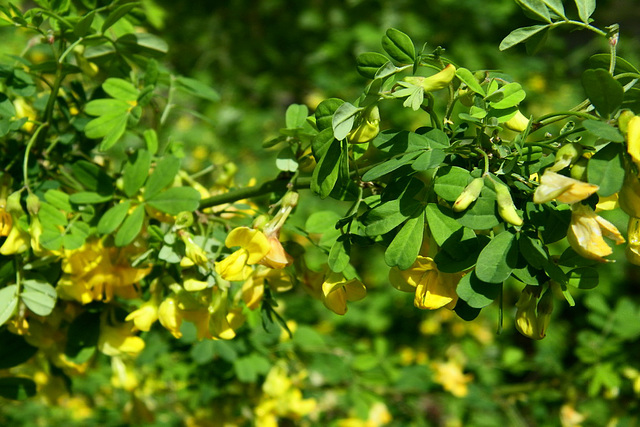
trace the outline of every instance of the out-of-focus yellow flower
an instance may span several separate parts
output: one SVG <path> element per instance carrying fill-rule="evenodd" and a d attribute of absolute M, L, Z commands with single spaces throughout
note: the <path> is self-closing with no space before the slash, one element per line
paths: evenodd
<path fill-rule="evenodd" d="M 124 321 L 132 321 L 137 329 L 141 331 L 149 331 L 151 327 L 156 320 L 158 320 L 158 307 L 154 301 L 148 301 L 140 306 L 138 309 L 128 314 Z"/>
<path fill-rule="evenodd" d="M 615 241 L 616 244 L 623 244 L 625 240 L 617 229 L 613 224 L 596 214 L 590 206 L 579 204 L 572 205 L 572 215 L 570 225 L 567 234 L 567 239 L 573 249 L 580 255 L 586 258 L 596 260 L 602 262 L 608 262 L 603 257 L 610 255 L 613 251 L 604 240 L 603 235 Z"/>
<path fill-rule="evenodd" d="M 630 171 L 627 171 L 624 180 L 623 185 L 618 194 L 619 195 L 618 202 L 622 210 L 631 217 L 640 217 L 640 181 L 636 175 Z"/>
<path fill-rule="evenodd" d="M 188 278 L 184 280 L 183 285 L 184 289 L 190 292 L 195 292 L 203 290 L 209 287 L 209 283 L 205 281 L 194 279 L 196 278 Z"/>
<path fill-rule="evenodd" d="M 262 266 L 259 266 L 255 271 L 244 283 L 242 289 L 242 297 L 247 307 L 253 310 L 259 307 L 264 294 L 265 283 L 273 290 L 277 292 L 284 292 L 290 290 L 293 286 L 293 282 L 291 276 L 283 270 L 276 270 Z"/>
<path fill-rule="evenodd" d="M 209 309 L 210 316 L 209 319 L 209 331 L 212 336 L 226 340 L 233 339 L 236 335 L 235 331 L 244 323 L 245 318 L 242 314 L 242 310 L 240 307 L 228 308 L 228 295 L 226 291 L 219 291 L 214 293 Z"/>
<path fill-rule="evenodd" d="M 223 279 L 231 281 L 239 281 L 246 280 L 252 272 L 252 268 L 250 266 L 258 263 L 271 251 L 271 246 L 265 234 L 260 231 L 246 227 L 238 227 L 230 232 L 225 241 L 225 245 L 230 248 L 240 246 L 240 249 L 236 251 L 221 261 L 215 263 L 215 270 Z"/>
<path fill-rule="evenodd" d="M 133 335 L 132 329 L 130 324 L 124 323 L 115 326 L 111 326 L 104 322 L 101 326 L 98 344 L 99 351 L 108 356 L 116 356 L 125 355 L 134 356 L 140 353 L 145 348 L 145 343 L 143 339 L 137 336 Z"/>
<path fill-rule="evenodd" d="M 181 311 L 178 307 L 176 299 L 172 297 L 167 297 L 160 305 L 158 311 L 158 319 L 163 327 L 170 331 L 175 338 L 181 338 L 182 334 L 180 330 L 183 318 Z"/>
<path fill-rule="evenodd" d="M 127 248 L 105 248 L 101 239 L 89 239 L 81 248 L 74 250 L 63 250 L 62 269 L 64 273 L 58 284 L 59 295 L 64 299 L 74 299 L 84 304 L 97 300 L 108 302 L 112 300 L 114 295 L 126 298 L 134 298 L 137 294 L 135 285 L 151 271 L 151 267 L 139 269 L 131 267 L 129 261 L 131 254 Z"/>
<path fill-rule="evenodd" d="M 357 301 L 363 299 L 366 295 L 366 287 L 361 281 L 355 278 L 351 279 L 346 279 L 342 273 L 336 273 L 331 270 L 325 278 L 322 287 L 323 302 L 326 307 L 337 314 L 344 315 L 347 310 L 347 301 Z"/>
<path fill-rule="evenodd" d="M 562 427 L 580 427 L 586 418 L 585 416 L 576 410 L 574 404 L 565 403 L 560 410 L 560 419 Z"/>
<path fill-rule="evenodd" d="M 631 157 L 634 163 L 640 168 L 640 116 L 634 116 L 627 122 L 627 150 Z"/>
<path fill-rule="evenodd" d="M 414 306 L 423 309 L 435 309 L 443 307 L 452 309 L 457 302 L 458 297 L 456 291 L 456 287 L 462 276 L 462 273 L 446 273 L 440 272 L 432 258 L 422 256 L 418 256 L 413 265 L 407 270 L 401 270 L 395 267 L 390 270 L 389 279 L 392 285 L 399 290 L 406 292 L 415 292 Z"/>
<path fill-rule="evenodd" d="M 534 203 L 545 203 L 554 199 L 561 202 L 572 204 L 586 199 L 598 190 L 599 186 L 581 181 L 561 175 L 557 173 L 547 169 L 540 179 L 540 185 L 536 188 L 533 199 Z"/>
<path fill-rule="evenodd" d="M 385 425 L 392 421 L 392 417 L 388 410 L 387 406 L 382 402 L 374 402 L 369 409 L 366 420 L 354 417 L 339 420 L 337 424 L 338 427 L 377 427 Z"/>
<path fill-rule="evenodd" d="M 294 386 L 292 381 L 287 375 L 286 369 L 281 366 L 277 365 L 272 367 L 266 378 L 262 388 L 264 393 L 255 409 L 256 423 L 256 427 L 278 427 L 278 418 L 286 418 L 295 421 L 299 420 L 313 411 L 316 407 L 316 403 L 315 399 L 304 399 L 300 390 Z"/>
<path fill-rule="evenodd" d="M 16 98 L 13 102 L 16 112 L 16 119 L 25 118 L 29 119 L 22 125 L 22 129 L 30 133 L 36 125 L 33 122 L 37 119 L 36 112 L 31 105 L 27 103 L 25 99 L 20 97 L 21 98 Z"/>
<path fill-rule="evenodd" d="M 206 252 L 203 248 L 199 246 L 193 241 L 193 237 L 190 233 L 180 230 L 179 234 L 181 238 L 185 245 L 185 254 L 187 258 L 191 263 L 202 267 L 208 269 L 210 268 L 209 260 L 207 256 Z"/>
<path fill-rule="evenodd" d="M 6 200 L 6 208 L 4 201 L 0 202 L 0 215 L 1 226 L 0 235 L 7 236 L 0 248 L 0 254 L 7 255 L 22 253 L 29 249 L 31 238 L 28 232 L 22 229 L 18 224 L 19 218 L 25 214 L 20 203 L 21 192 L 17 191 L 8 196 Z"/>
<path fill-rule="evenodd" d="M 432 362 L 431 366 L 434 371 L 434 381 L 443 386 L 444 389 L 457 397 L 465 397 L 468 393 L 468 383 L 473 380 L 473 376 L 470 374 L 463 374 L 463 367 L 458 363 L 452 360 L 445 362 Z"/>
<path fill-rule="evenodd" d="M 112 370 L 111 385 L 116 388 L 120 388 L 129 391 L 135 390 L 138 386 L 139 382 L 135 372 L 132 366 L 128 365 L 118 356 L 111 357 L 111 366 Z"/>

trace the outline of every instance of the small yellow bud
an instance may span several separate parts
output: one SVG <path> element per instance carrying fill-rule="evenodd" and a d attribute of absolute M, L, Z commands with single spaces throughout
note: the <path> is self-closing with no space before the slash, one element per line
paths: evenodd
<path fill-rule="evenodd" d="M 374 139 L 379 134 L 380 128 L 380 116 L 378 106 L 374 104 L 365 109 L 361 114 L 359 123 L 347 136 L 348 142 L 352 144 L 361 144 L 366 143 Z"/>
<path fill-rule="evenodd" d="M 448 64 L 445 68 L 436 74 L 426 78 L 422 82 L 422 86 L 425 92 L 431 92 L 443 89 L 447 87 L 452 81 L 456 74 L 456 68 L 452 64 Z"/>
<path fill-rule="evenodd" d="M 523 220 L 518 214 L 514 204 L 508 187 L 500 182 L 494 181 L 498 207 L 498 213 L 503 220 L 508 223 L 516 226 L 520 226 L 523 224 Z"/>
<path fill-rule="evenodd" d="M 515 113 L 517 114 L 504 123 L 505 127 L 513 131 L 518 132 L 522 132 L 526 129 L 529 124 L 529 119 L 525 116 L 519 110 Z"/>
<path fill-rule="evenodd" d="M 474 178 L 465 188 L 455 201 L 453 205 L 453 210 L 456 212 L 460 212 L 468 208 L 479 196 L 484 186 L 484 178 Z"/>

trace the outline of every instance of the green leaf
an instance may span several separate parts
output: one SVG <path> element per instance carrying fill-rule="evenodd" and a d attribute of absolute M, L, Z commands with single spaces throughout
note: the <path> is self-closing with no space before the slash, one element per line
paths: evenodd
<path fill-rule="evenodd" d="M 131 200 L 126 200 L 112 207 L 103 214 L 98 223 L 97 228 L 98 233 L 103 234 L 109 234 L 116 230 L 125 219 L 131 205 Z"/>
<path fill-rule="evenodd" d="M 124 101 L 128 103 L 137 101 L 140 92 L 133 84 L 128 81 L 118 78 L 108 78 L 102 85 L 102 87 L 106 93 L 117 100 Z"/>
<path fill-rule="evenodd" d="M 301 128 L 305 125 L 308 114 L 309 116 L 308 106 L 301 104 L 291 104 L 287 109 L 285 114 L 285 118 L 286 128 L 290 129 Z"/>
<path fill-rule="evenodd" d="M 548 255 L 544 248 L 543 244 L 539 239 L 532 238 L 525 234 L 521 234 L 518 240 L 520 252 L 529 265 L 530 265 L 537 269 L 543 269 L 549 261 Z"/>
<path fill-rule="evenodd" d="M 121 247 L 128 245 L 135 239 L 140 232 L 144 222 L 145 214 L 144 205 L 141 204 L 137 206 L 129 216 L 125 219 L 117 233 L 116 233 L 114 241 L 116 246 Z"/>
<path fill-rule="evenodd" d="M 348 235 L 340 235 L 332 246 L 328 258 L 328 265 L 331 270 L 338 273 L 343 271 L 348 265 L 350 261 L 351 242 Z"/>
<path fill-rule="evenodd" d="M 578 11 L 579 16 L 582 21 L 589 24 L 589 19 L 595 10 L 596 6 L 596 0 L 575 0 Z"/>
<path fill-rule="evenodd" d="M 285 146 L 278 154 L 275 162 L 277 168 L 282 171 L 289 172 L 294 172 L 298 170 L 298 162 L 295 155 L 289 146 Z"/>
<path fill-rule="evenodd" d="M 435 180 L 434 186 L 434 190 L 438 196 L 449 202 L 454 202 L 462 192 L 472 178 L 468 170 L 455 166 L 446 166 L 438 169 Z"/>
<path fill-rule="evenodd" d="M 85 107 L 85 111 L 88 115 L 99 116 L 125 114 L 131 106 L 125 101 L 117 99 L 105 98 L 103 99 L 98 99 L 88 102 Z"/>
<path fill-rule="evenodd" d="M 402 206 L 400 199 L 395 199 L 382 204 L 369 211 L 363 219 L 363 223 L 365 223 L 365 234 L 368 236 L 375 236 L 387 233 L 417 213 L 421 206 L 419 202 L 414 200 L 406 206 Z"/>
<path fill-rule="evenodd" d="M 568 272 L 568 284 L 574 287 L 581 289 L 592 289 L 598 286 L 599 282 L 599 273 L 595 268 L 591 267 L 579 267 Z"/>
<path fill-rule="evenodd" d="M 588 182 L 599 186 L 598 195 L 606 197 L 618 192 L 622 187 L 625 173 L 623 155 L 623 145 L 615 143 L 609 143 L 594 154 L 590 159 L 588 163 L 587 170 Z"/>
<path fill-rule="evenodd" d="M 616 60 L 614 72 L 615 74 L 622 73 L 633 73 L 640 74 L 640 70 L 628 61 L 620 56 L 616 56 Z M 599 68 L 608 69 L 610 64 L 610 60 L 611 56 L 607 53 L 601 54 L 595 54 L 589 58 L 589 68 L 593 68 L 595 69 Z"/>
<path fill-rule="evenodd" d="M 105 202 L 111 200 L 113 196 L 112 194 L 102 194 L 94 192 L 84 191 L 86 192 L 78 192 L 70 195 L 69 199 L 71 203 L 80 205 L 83 204 L 96 204 Z"/>
<path fill-rule="evenodd" d="M 73 320 L 68 329 L 66 346 L 65 349 L 65 354 L 69 359 L 75 363 L 83 363 L 87 361 L 92 357 L 96 350 L 100 333 L 100 312 L 85 311 L 79 315 Z"/>
<path fill-rule="evenodd" d="M 487 96 L 485 100 L 490 101 L 491 107 L 495 109 L 505 109 L 517 106 L 521 101 L 525 99 L 526 94 L 519 83 L 509 83 Z M 498 99 L 495 102 L 494 99 Z"/>
<path fill-rule="evenodd" d="M 332 122 L 334 114 L 337 110 L 344 102 L 343 100 L 336 98 L 330 98 L 323 101 L 318 105 L 314 114 L 316 119 L 316 125 L 319 131 L 322 131 L 327 128 L 332 128 Z"/>
<path fill-rule="evenodd" d="M 73 30 L 74 35 L 79 38 L 84 36 L 88 34 L 91 29 L 91 25 L 93 22 L 96 12 L 94 9 L 83 16 L 78 22 L 75 26 Z"/>
<path fill-rule="evenodd" d="M 402 64 L 409 64 L 415 62 L 415 48 L 410 37 L 404 33 L 394 28 L 389 28 L 386 32 L 382 39 L 382 46 L 392 59 Z"/>
<path fill-rule="evenodd" d="M 340 167 L 340 159 L 342 155 L 341 141 L 331 137 L 320 149 L 325 152 L 318 161 L 316 166 L 313 171 L 312 175 L 311 190 L 317 193 L 323 199 L 329 195 L 335 186 L 338 178 Z"/>
<path fill-rule="evenodd" d="M 610 75 L 606 69 L 588 69 L 582 75 L 582 84 L 587 96 L 600 115 L 605 118 L 609 118 L 610 114 L 619 108 L 623 100 L 624 94 L 624 90 L 621 84 Z"/>
<path fill-rule="evenodd" d="M 549 10 L 556 14 L 558 18 L 566 19 L 564 8 L 562 1 L 563 0 L 542 0 Z"/>
<path fill-rule="evenodd" d="M 40 316 L 48 316 L 52 311 L 55 306 L 57 297 L 57 293 L 54 287 L 45 281 L 40 279 L 28 279 L 23 281 L 23 289 L 20 295 L 21 299 L 31 311 Z"/>
<path fill-rule="evenodd" d="M 340 219 L 340 215 L 333 211 L 319 211 L 311 214 L 307 219 L 305 223 L 305 229 L 308 233 L 317 234 L 324 234 L 328 232 L 340 232 L 334 228 L 336 223 Z"/>
<path fill-rule="evenodd" d="M 66 231 L 68 232 L 63 236 L 63 245 L 66 249 L 71 250 L 80 248 L 85 242 L 91 231 L 91 227 L 86 223 L 79 221 L 74 221 Z"/>
<path fill-rule="evenodd" d="M 191 187 L 172 187 L 154 196 L 153 198 L 147 199 L 147 204 L 152 207 L 170 215 L 176 215 L 183 211 L 192 212 L 198 209 L 200 201 L 200 193 L 195 189 Z"/>
<path fill-rule="evenodd" d="M 152 156 L 157 153 L 158 147 L 158 137 L 156 131 L 153 129 L 148 129 L 143 132 L 143 134 L 147 149 Z"/>
<path fill-rule="evenodd" d="M 332 119 L 332 127 L 335 139 L 342 140 L 346 138 L 348 134 L 352 129 L 355 121 L 355 116 L 361 109 L 345 101 L 335 112 Z"/>
<path fill-rule="evenodd" d="M 464 83 L 474 92 L 479 94 L 484 97 L 487 94 L 470 70 L 461 67 L 456 70 L 456 76 Z"/>
<path fill-rule="evenodd" d="M 115 145 L 125 132 L 128 119 L 128 114 L 124 112 L 101 116 L 88 122 L 84 130 L 87 137 L 93 139 L 104 138 L 100 145 L 100 150 L 105 151 Z"/>
<path fill-rule="evenodd" d="M 435 203 L 429 203 L 426 208 L 427 223 L 429 227 L 431 234 L 438 245 L 441 246 L 448 240 L 452 234 L 463 228 L 455 219 L 452 211 Z"/>
<path fill-rule="evenodd" d="M 36 385 L 34 381 L 28 378 L 22 377 L 2 377 L 0 380 L 0 396 L 7 399 L 16 400 L 23 400 L 36 395 Z"/>
<path fill-rule="evenodd" d="M 58 190 L 50 189 L 45 192 L 44 196 L 45 200 L 53 206 L 57 208 L 66 212 L 71 212 L 72 208 L 69 202 L 69 196 L 68 194 Z M 60 225 L 65 225 L 64 223 Z"/>
<path fill-rule="evenodd" d="M 459 297 L 467 303 L 471 308 L 482 308 L 491 304 L 499 295 L 502 288 L 501 284 L 485 282 L 479 279 L 478 278 L 475 271 L 472 272 L 463 276 L 458 284 L 456 291 Z"/>
<path fill-rule="evenodd" d="M 356 67 L 358 72 L 364 77 L 370 79 L 375 79 L 377 71 L 389 61 L 385 55 L 379 53 L 373 52 L 367 52 L 359 55 L 356 59 Z"/>
<path fill-rule="evenodd" d="M 125 16 L 139 4 L 137 3 L 128 3 L 119 6 L 110 13 L 105 20 L 101 28 L 101 31 L 104 32 L 106 31 L 112 26 Z"/>
<path fill-rule="evenodd" d="M 362 177 L 362 181 L 372 181 L 392 172 L 400 168 L 401 167 L 412 163 L 414 159 L 418 156 L 418 152 L 411 152 L 399 157 L 394 157 L 375 166 L 368 170 Z"/>
<path fill-rule="evenodd" d="M 481 235 L 476 236 L 474 231 L 466 227 L 462 227 L 448 237 L 434 258 L 439 270 L 446 273 L 458 273 L 472 268 L 476 263 L 479 254 L 490 240 L 487 236 Z"/>
<path fill-rule="evenodd" d="M 151 156 L 150 152 L 144 149 L 140 149 L 133 152 L 128 158 L 127 162 L 124 167 L 123 174 L 123 190 L 128 197 L 132 197 L 140 190 L 148 176 L 151 163 Z"/>
<path fill-rule="evenodd" d="M 0 289 L 0 325 L 2 325 L 10 319 L 13 315 L 17 307 L 19 301 L 17 294 L 17 285 L 13 284 Z"/>
<path fill-rule="evenodd" d="M 412 169 L 419 171 L 425 171 L 436 167 L 443 163 L 446 157 L 446 153 L 440 149 L 434 149 L 426 151 L 419 155 L 411 165 Z"/>
<path fill-rule="evenodd" d="M 165 155 L 157 162 L 155 167 L 148 179 L 144 189 L 144 194 L 145 200 L 152 198 L 166 187 L 173 182 L 180 168 L 181 161 L 177 157 L 170 155 Z"/>
<path fill-rule="evenodd" d="M 68 222 L 65 214 L 52 205 L 45 202 L 40 202 L 40 208 L 37 214 L 41 224 L 45 224 L 55 226 L 66 226 Z M 69 211 L 71 211 L 71 207 L 69 204 Z"/>
<path fill-rule="evenodd" d="M 22 364 L 29 360 L 38 350 L 38 348 L 30 345 L 26 341 L 22 336 L 11 333 L 5 327 L 0 333 L 0 370 L 8 369 Z"/>
<path fill-rule="evenodd" d="M 475 319 L 479 314 L 481 310 L 480 308 L 475 308 L 471 307 L 462 299 L 458 299 L 458 300 L 454 309 L 455 313 L 462 319 L 467 321 L 471 321 Z"/>
<path fill-rule="evenodd" d="M 496 226 L 500 223 L 500 219 L 496 215 L 496 195 L 494 190 L 485 185 L 481 192 L 480 196 L 468 209 L 463 212 L 456 214 L 457 221 L 462 225 L 468 228 L 478 230 L 484 230 L 492 228 Z"/>
<path fill-rule="evenodd" d="M 187 94 L 201 98 L 212 102 L 216 102 L 220 100 L 220 96 L 214 89 L 207 85 L 195 79 L 190 78 L 182 76 L 178 76 L 174 81 L 177 89 Z"/>
<path fill-rule="evenodd" d="M 585 120 L 581 123 L 587 131 L 598 138 L 614 142 L 624 142 L 624 137 L 618 130 L 618 129 L 604 122 L 596 120 Z"/>
<path fill-rule="evenodd" d="M 516 0 L 516 3 L 522 8 L 526 15 L 534 19 L 544 21 L 550 23 L 552 22 L 550 16 L 549 11 L 543 0 Z"/>
<path fill-rule="evenodd" d="M 161 38 L 150 33 L 137 33 L 131 34 L 126 34 L 117 39 L 116 43 L 121 50 L 136 54 L 141 54 L 149 56 L 162 56 L 168 52 L 168 44 Z"/>
<path fill-rule="evenodd" d="M 405 270 L 411 267 L 418 255 L 422 244 L 424 232 L 424 215 L 421 211 L 418 215 L 407 220 L 388 247 L 385 253 L 385 261 L 388 266 L 393 267 L 397 266 L 400 270 Z"/>
<path fill-rule="evenodd" d="M 245 383 L 255 383 L 258 379 L 258 375 L 265 375 L 271 367 L 269 360 L 262 356 L 256 353 L 253 353 L 246 356 L 238 358 L 233 361 L 233 367 L 237 377 L 238 381 Z"/>
<path fill-rule="evenodd" d="M 499 50 L 503 51 L 512 47 L 527 40 L 533 36 L 537 33 L 543 30 L 549 26 L 547 25 L 535 25 L 531 26 L 519 28 L 513 31 L 503 39 L 499 46 Z"/>
<path fill-rule="evenodd" d="M 74 177 L 88 190 L 104 194 L 109 194 L 113 192 L 113 185 L 111 177 L 100 167 L 94 163 L 83 160 L 78 160 L 71 167 Z"/>
<path fill-rule="evenodd" d="M 438 148 L 449 148 L 448 137 L 442 132 L 436 129 L 433 129 L 423 134 L 414 132 L 404 131 L 382 131 L 372 142 L 375 147 L 389 157 L 414 151 Z"/>
<path fill-rule="evenodd" d="M 491 283 L 503 283 L 511 274 L 516 265 L 518 257 L 518 248 L 515 239 L 515 235 L 507 231 L 504 231 L 493 238 L 481 252 L 478 258 L 475 270 L 477 276 L 481 281 Z"/>

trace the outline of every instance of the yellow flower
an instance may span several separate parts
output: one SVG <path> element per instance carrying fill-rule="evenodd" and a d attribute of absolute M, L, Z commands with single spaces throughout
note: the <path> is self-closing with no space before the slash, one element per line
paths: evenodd
<path fill-rule="evenodd" d="M 182 323 L 183 317 L 181 310 L 179 310 L 177 301 L 172 296 L 164 300 L 160 305 L 158 309 L 158 319 L 163 327 L 170 331 L 175 338 L 181 338 L 182 336 L 180 329 Z"/>
<path fill-rule="evenodd" d="M 468 386 L 467 384 L 473 380 L 473 376 L 470 374 L 463 374 L 463 367 L 458 363 L 454 361 L 449 361 L 447 362 L 434 362 L 430 365 L 435 372 L 434 381 L 443 386 L 444 389 L 457 397 L 465 397 L 468 393 Z"/>
<path fill-rule="evenodd" d="M 626 171 L 625 177 L 622 188 L 619 192 L 619 196 L 618 201 L 621 209 L 631 217 L 640 217 L 640 181 L 637 176 L 629 171 Z"/>
<path fill-rule="evenodd" d="M 322 287 L 323 302 L 326 307 L 337 314 L 344 315 L 347 310 L 347 301 L 357 301 L 363 299 L 366 295 L 366 288 L 364 284 L 356 278 L 350 279 L 346 279 L 342 273 L 336 273 L 332 271 L 325 277 Z"/>
<path fill-rule="evenodd" d="M 522 132 L 526 129 L 529 124 L 529 118 L 523 115 L 519 109 L 515 115 L 504 123 L 505 127 L 513 131 L 518 132 Z"/>
<path fill-rule="evenodd" d="M 133 391 L 138 387 L 139 383 L 134 369 L 132 366 L 128 365 L 119 357 L 116 356 L 111 358 L 111 366 L 112 370 L 111 385 L 116 388 L 120 388 L 129 391 Z"/>
<path fill-rule="evenodd" d="M 595 213 L 592 208 L 586 205 L 576 204 L 572 208 L 572 215 L 570 225 L 567 234 L 567 239 L 573 249 L 580 255 L 586 258 L 596 260 L 602 262 L 608 262 L 603 257 L 610 255 L 612 250 L 603 239 L 603 234 L 607 237 L 613 240 L 618 244 L 624 243 L 625 240 L 615 226 Z"/>
<path fill-rule="evenodd" d="M 545 337 L 553 308 L 553 297 L 551 291 L 547 289 L 538 302 L 541 288 L 532 286 L 525 286 L 516 305 L 517 309 L 515 319 L 516 329 L 522 334 L 532 339 L 539 340 Z"/>
<path fill-rule="evenodd" d="M 627 126 L 627 150 L 635 164 L 640 168 L 640 116 L 634 116 L 628 121 Z"/>
<path fill-rule="evenodd" d="M 24 215 L 20 201 L 20 190 L 11 194 L 6 200 L 6 208 L 0 204 L 0 209 L 2 212 L 0 219 L 2 228 L 0 235 L 5 235 L 7 236 L 0 248 L 0 254 L 7 255 L 22 253 L 29 249 L 31 238 L 28 232 L 23 230 L 18 223 L 19 218 Z"/>
<path fill-rule="evenodd" d="M 123 323 L 116 326 L 110 326 L 105 323 L 101 325 L 98 347 L 99 351 L 106 355 L 111 356 L 127 355 L 134 356 L 138 354 L 144 349 L 145 343 L 143 339 L 137 336 L 133 335 L 132 329 L 129 324 Z"/>
<path fill-rule="evenodd" d="M 179 234 L 181 238 L 185 245 L 185 252 L 187 259 L 191 261 L 194 264 L 200 266 L 204 268 L 209 269 L 209 260 L 207 256 L 206 251 L 201 247 L 196 244 L 193 240 L 193 237 L 190 233 L 182 231 Z"/>
<path fill-rule="evenodd" d="M 0 207 L 0 236 L 8 236 L 12 227 L 13 222 L 10 214 L 6 211 L 4 207 Z"/>
<path fill-rule="evenodd" d="M 253 310 L 259 307 L 263 297 L 265 284 L 267 284 L 273 290 L 277 292 L 283 292 L 289 290 L 293 287 L 293 282 L 291 276 L 283 270 L 274 270 L 260 265 L 256 270 L 244 283 L 242 289 L 242 297 L 247 307 Z"/>
<path fill-rule="evenodd" d="M 241 308 L 237 307 L 230 309 L 227 308 L 228 302 L 228 295 L 227 291 L 217 291 L 213 296 L 209 309 L 210 316 L 209 319 L 209 331 L 212 336 L 226 340 L 233 339 L 236 335 L 235 331 L 243 324 L 245 319 L 241 312 Z"/>
<path fill-rule="evenodd" d="M 85 304 L 94 300 L 111 301 L 114 295 L 129 299 L 137 296 L 135 285 L 151 271 L 151 267 L 141 269 L 130 267 L 129 260 L 132 256 L 130 248 L 105 248 L 101 239 L 89 239 L 81 248 L 73 250 L 65 250 L 63 254 L 62 267 L 64 274 L 60 281 L 63 285 L 60 294 L 62 298 L 73 299 Z"/>
<path fill-rule="evenodd" d="M 124 321 L 132 321 L 137 329 L 141 331 L 149 331 L 154 322 L 158 319 L 158 307 L 154 301 L 148 301 L 140 306 L 138 309 L 128 314 Z"/>
<path fill-rule="evenodd" d="M 230 232 L 225 241 L 225 245 L 230 248 L 237 246 L 241 248 L 230 255 L 221 261 L 215 263 L 215 270 L 223 279 L 231 281 L 239 281 L 246 280 L 252 272 L 252 268 L 248 266 L 259 263 L 271 250 L 271 245 L 263 232 L 245 227 L 238 227 Z"/>
<path fill-rule="evenodd" d="M 462 273 L 446 273 L 440 272 L 432 258 L 422 256 L 418 256 L 413 265 L 407 270 L 401 270 L 395 267 L 390 270 L 389 279 L 392 285 L 398 289 L 405 292 L 415 292 L 414 306 L 423 309 L 435 309 L 443 307 L 451 309 L 456 305 L 458 297 L 456 291 L 456 287 L 462 276 Z"/>
<path fill-rule="evenodd" d="M 561 175 L 550 170 L 546 170 L 540 179 L 540 184 L 535 191 L 533 199 L 534 203 L 544 203 L 555 199 L 560 202 L 572 204 L 583 200 L 589 197 L 599 189 L 598 185 L 591 184 Z"/>
<path fill-rule="evenodd" d="M 292 263 L 292 257 L 286 253 L 277 235 L 273 234 L 267 237 L 270 246 L 270 250 L 265 256 L 259 263 L 270 268 L 275 269 L 282 269 Z"/>

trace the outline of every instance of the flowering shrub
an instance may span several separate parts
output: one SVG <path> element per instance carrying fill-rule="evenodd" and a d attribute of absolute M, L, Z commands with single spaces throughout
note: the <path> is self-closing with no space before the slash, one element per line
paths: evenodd
<path fill-rule="evenodd" d="M 281 306 L 288 292 L 303 291 L 338 316 L 367 303 L 366 267 L 357 269 L 351 257 L 368 247 L 380 248 L 392 287 L 413 294 L 416 310 L 449 309 L 433 325 L 425 321 L 423 335 L 430 335 L 454 314 L 470 322 L 484 310 L 496 310 L 523 335 L 538 341 L 549 333 L 554 305 L 574 305 L 574 290 L 595 288 L 614 245 L 626 244 L 627 261 L 640 265 L 640 180 L 640 124 L 636 84 L 640 71 L 617 54 L 618 27 L 596 28 L 590 21 L 596 2 L 576 0 L 578 20 L 569 19 L 561 1 L 518 1 L 525 13 L 540 24 L 513 30 L 500 45 L 502 51 L 523 42 L 535 50 L 542 46 L 550 29 L 563 26 L 590 31 L 608 40 L 609 52 L 593 55 L 581 78 L 586 100 L 571 109 L 535 117 L 520 109 L 526 90 L 506 74 L 491 70 L 471 70 L 445 56 L 442 47 L 417 49 L 409 35 L 391 27 L 382 38 L 383 53 L 369 52 L 357 56 L 357 71 L 369 81 L 356 100 L 325 99 L 310 113 L 306 105 L 290 105 L 280 136 L 264 144 L 279 149 L 276 179 L 241 189 L 233 185 L 233 166 L 190 176 L 182 167 L 183 146 L 173 139 L 169 123 L 179 106 L 174 99 L 176 92 L 214 102 L 219 94 L 202 82 L 169 72 L 159 59 L 169 50 L 166 41 L 138 27 L 137 3 L 117 2 L 93 9 L 70 2 L 38 2 L 39 6 L 24 11 L 12 4 L 0 7 L 1 19 L 35 36 L 23 53 L 0 65 L 0 126 L 2 175 L 0 179 L 0 369 L 0 395 L 20 400 L 40 392 L 59 405 L 57 379 L 86 375 L 100 358 L 110 358 L 111 386 L 128 394 L 127 420 L 136 423 L 153 421 L 152 395 L 165 389 L 150 372 L 140 375 L 135 361 L 162 330 L 233 365 L 235 376 L 219 387 L 240 400 L 245 392 L 256 425 L 277 425 L 279 419 L 317 421 L 332 405 L 301 390 L 341 382 L 339 369 L 316 378 L 298 361 L 269 363 L 263 341 L 303 354 L 330 347 L 323 338 L 286 319 Z M 475 376 L 464 372 L 469 357 L 454 345 L 431 361 L 410 349 L 397 355 L 376 341 L 374 354 L 359 354 L 352 363 L 356 370 L 378 369 L 393 378 L 431 372 L 433 382 L 455 397 L 465 397 Z M 386 402 L 365 393 L 353 400 L 363 403 L 337 425 L 381 425 L 392 421 Z M 312 213 L 303 229 L 288 222 L 298 206 L 313 196 L 348 203 L 343 215 L 323 210 Z M 399 110 L 416 116 L 421 125 L 415 129 L 395 128 L 391 113 Z M 226 423 L 242 423 L 245 412 L 232 404 L 219 410 Z M 323 254 L 322 268 L 310 268 L 307 254 L 312 248 Z M 324 366 L 343 366 L 328 351 L 313 361 Z M 612 365 L 598 365 L 603 379 L 594 391 L 610 384 Z M 492 343 L 484 326 L 472 332 L 476 343 Z M 638 369 L 623 367 L 637 394 Z M 196 426 L 212 413 L 192 414 L 188 422 Z M 601 315 L 602 304 L 594 296 L 588 308 Z M 521 296 L 510 308 L 507 296 L 515 289 Z M 75 399 L 64 404 L 82 409 L 89 404 Z M 46 47 L 41 58 L 31 54 L 35 46 Z M 180 389 L 181 378 L 171 378 L 169 387 Z M 268 195 L 268 205 L 253 201 Z"/>

